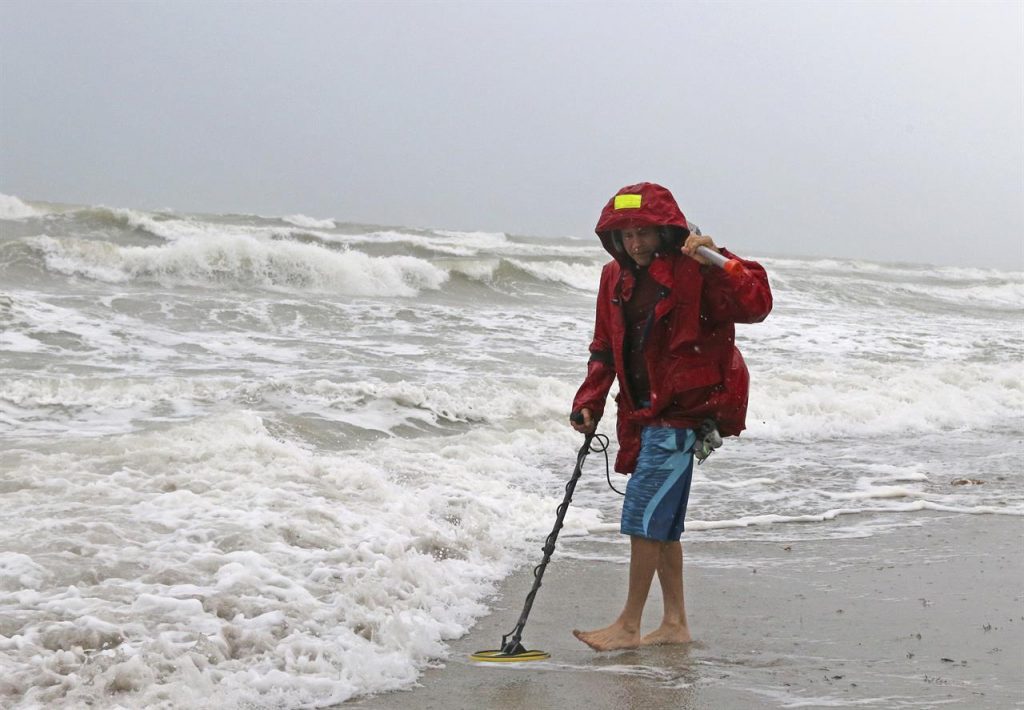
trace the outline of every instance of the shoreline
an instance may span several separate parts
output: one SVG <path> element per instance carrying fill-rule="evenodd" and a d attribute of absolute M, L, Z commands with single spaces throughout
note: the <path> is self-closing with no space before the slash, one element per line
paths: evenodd
<path fill-rule="evenodd" d="M 919 513 L 911 525 L 863 538 L 819 539 L 801 542 L 684 540 L 687 608 L 694 644 L 596 653 L 571 636 L 572 628 L 598 628 L 612 621 L 625 597 L 627 567 L 620 563 L 579 559 L 556 550 L 522 636 L 525 648 L 547 650 L 552 658 L 542 662 L 485 664 L 469 661 L 471 652 L 494 648 L 515 625 L 533 580 L 531 563 L 504 580 L 488 614 L 464 636 L 450 643 L 450 655 L 443 667 L 427 669 L 413 688 L 349 700 L 338 708 L 392 708 L 410 704 L 419 708 L 499 707 L 509 710 L 546 707 L 628 708 L 873 707 L 932 707 L 949 704 L 998 708 L 1024 707 L 1024 521 L 1016 516 Z M 657 627 L 662 607 L 656 581 L 644 616 L 643 632 Z M 573 550 L 610 544 L 597 539 L 574 544 Z"/>

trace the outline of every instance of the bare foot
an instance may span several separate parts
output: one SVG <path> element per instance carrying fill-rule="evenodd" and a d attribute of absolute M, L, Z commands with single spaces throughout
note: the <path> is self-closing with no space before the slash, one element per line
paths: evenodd
<path fill-rule="evenodd" d="M 640 645 L 640 636 L 639 631 L 628 631 L 618 622 L 606 628 L 587 632 L 577 630 L 573 631 L 574 636 L 595 650 L 602 651 L 631 648 L 635 648 Z"/>
<path fill-rule="evenodd" d="M 644 636 L 641 640 L 640 645 L 645 646 L 659 645 L 682 644 L 691 642 L 692 639 L 687 626 L 681 625 L 668 625 L 664 624 L 654 631 Z"/>

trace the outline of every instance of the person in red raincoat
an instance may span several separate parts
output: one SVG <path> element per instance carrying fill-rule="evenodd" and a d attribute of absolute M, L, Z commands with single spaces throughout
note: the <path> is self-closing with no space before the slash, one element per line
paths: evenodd
<path fill-rule="evenodd" d="M 724 436 L 737 435 L 744 429 L 749 379 L 745 363 L 734 343 L 734 324 L 761 322 L 772 309 L 772 296 L 764 268 L 716 246 L 712 238 L 693 231 L 668 189 L 650 182 L 623 187 L 604 207 L 595 231 L 613 259 L 603 269 L 598 293 L 596 321 L 587 375 L 574 400 L 572 426 L 581 433 L 592 434 L 601 418 L 612 383 L 618 382 L 616 429 L 619 447 L 614 470 L 630 475 L 623 506 L 620 532 L 631 536 L 631 555 L 628 596 L 622 613 L 608 628 L 573 633 L 597 651 L 691 641 L 684 605 L 681 536 L 688 498 L 695 451 L 701 454 L 705 435 L 713 426 Z M 640 621 L 655 572 L 663 592 L 664 614 L 661 626 L 645 636 L 640 636 Z M 727 272 L 712 265 L 696 250 L 704 245 L 741 265 Z"/>

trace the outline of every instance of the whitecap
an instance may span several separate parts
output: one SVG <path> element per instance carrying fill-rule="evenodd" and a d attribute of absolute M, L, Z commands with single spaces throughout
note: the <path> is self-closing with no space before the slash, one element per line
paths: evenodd
<path fill-rule="evenodd" d="M 337 228 L 334 219 L 319 219 L 300 214 L 296 214 L 280 218 L 284 221 L 299 227 L 314 229 L 326 229 L 328 230 Z"/>
<path fill-rule="evenodd" d="M 9 220 L 21 220 L 45 215 L 47 212 L 26 203 L 17 197 L 0 193 L 0 219 Z"/>
<path fill-rule="evenodd" d="M 364 296 L 413 296 L 425 289 L 438 289 L 448 278 L 448 273 L 424 260 L 409 256 L 372 257 L 357 251 L 339 251 L 315 245 L 277 240 L 262 240 L 249 235 L 222 235 L 215 239 L 183 236 L 166 245 L 138 247 L 117 245 L 110 242 L 69 238 L 35 237 L 27 241 L 43 253 L 48 268 L 66 274 L 75 274 L 110 283 L 137 281 L 214 286 L 222 284 L 246 285 L 273 289 L 319 291 Z"/>

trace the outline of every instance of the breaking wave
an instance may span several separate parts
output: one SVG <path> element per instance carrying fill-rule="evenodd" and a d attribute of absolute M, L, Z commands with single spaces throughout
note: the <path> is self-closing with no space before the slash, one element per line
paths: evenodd
<path fill-rule="evenodd" d="M 438 290 L 448 277 L 446 272 L 421 259 L 406 256 L 372 257 L 356 251 L 337 251 L 291 241 L 263 240 L 247 235 L 222 235 L 218 239 L 182 238 L 166 245 L 141 247 L 119 246 L 110 242 L 73 238 L 34 237 L 28 241 L 43 254 L 47 268 L 62 273 L 113 283 L 148 281 L 175 284 L 204 285 L 231 284 L 273 289 L 327 291 L 357 296 L 413 296 L 425 289 Z"/>
<path fill-rule="evenodd" d="M 9 220 L 18 220 L 41 216 L 47 213 L 24 202 L 17 197 L 4 194 L 0 194 L 0 219 Z"/>

